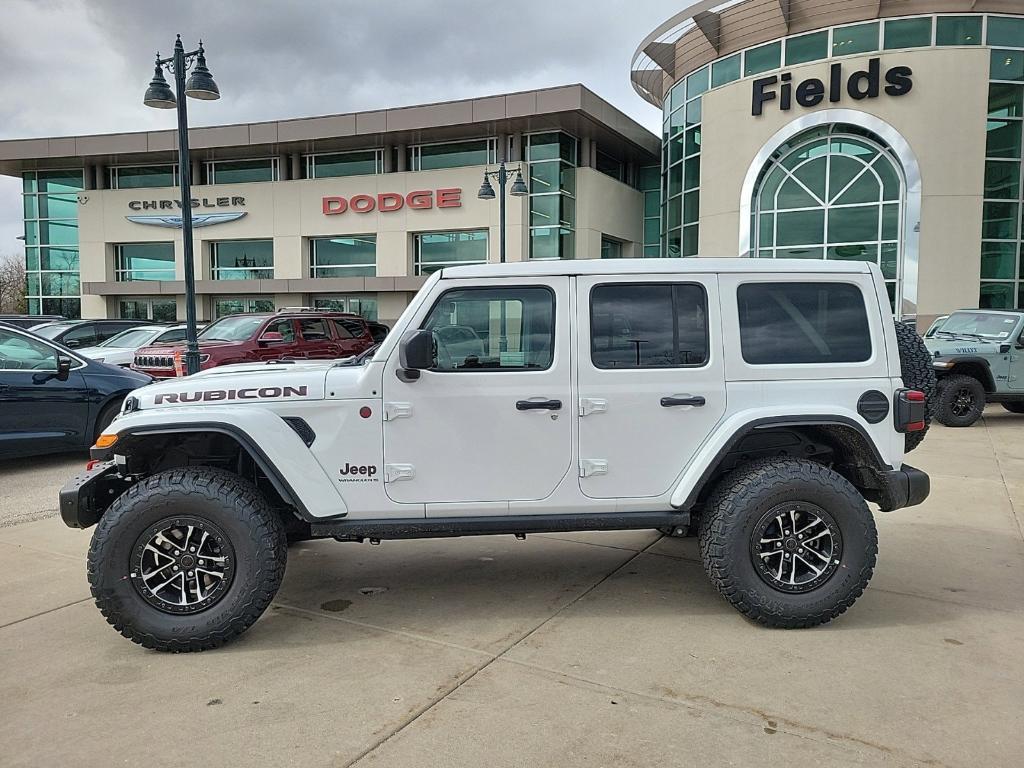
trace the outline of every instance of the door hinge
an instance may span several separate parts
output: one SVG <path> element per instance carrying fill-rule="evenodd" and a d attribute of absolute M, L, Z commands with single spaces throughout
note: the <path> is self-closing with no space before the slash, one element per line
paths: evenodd
<path fill-rule="evenodd" d="M 383 404 L 383 421 L 391 421 L 400 418 L 407 417 L 411 417 L 413 409 L 412 404 L 408 402 L 387 402 Z"/>
<path fill-rule="evenodd" d="M 384 469 L 384 482 L 395 482 L 405 480 L 412 480 L 415 476 L 415 469 L 413 464 L 385 464 Z"/>
<path fill-rule="evenodd" d="M 580 459 L 580 477 L 586 477 L 598 475 L 606 475 L 608 471 L 608 461 L 599 459 Z"/>
<path fill-rule="evenodd" d="M 608 404 L 606 399 L 594 398 L 579 398 L 579 416 L 585 416 L 594 413 L 602 413 L 607 411 Z"/>

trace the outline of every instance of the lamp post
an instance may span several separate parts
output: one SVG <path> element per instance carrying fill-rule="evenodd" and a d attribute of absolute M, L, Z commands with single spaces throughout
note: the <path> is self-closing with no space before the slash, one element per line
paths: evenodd
<path fill-rule="evenodd" d="M 509 191 L 510 195 L 520 197 L 528 195 L 529 191 L 523 179 L 521 167 L 507 169 L 503 159 L 496 171 L 485 170 L 481 187 L 478 193 L 478 198 L 484 200 L 491 200 L 495 198 L 495 191 L 489 180 L 492 176 L 497 180 L 499 188 L 499 239 L 500 263 L 506 263 L 506 245 L 505 241 L 506 221 L 506 185 L 511 174 L 515 172 L 515 178 Z"/>
<path fill-rule="evenodd" d="M 201 40 L 198 49 L 186 53 L 179 34 L 175 42 L 173 57 L 163 59 L 157 54 L 153 78 L 145 94 L 143 102 L 146 106 L 162 109 L 177 109 L 179 155 L 179 169 L 184 257 L 186 311 L 186 351 L 184 360 L 186 373 L 190 375 L 199 372 L 200 360 L 196 327 L 196 308 L 191 203 L 191 183 L 186 96 L 203 100 L 215 100 L 220 98 L 219 90 L 206 64 L 204 47 Z M 174 75 L 175 91 L 171 90 L 163 75 L 164 67 Z M 194 70 L 186 83 L 185 74 L 194 64 Z"/>

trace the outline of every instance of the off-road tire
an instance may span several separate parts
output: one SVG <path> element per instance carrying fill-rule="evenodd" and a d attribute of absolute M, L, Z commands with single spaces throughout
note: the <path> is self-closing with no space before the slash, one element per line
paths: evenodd
<path fill-rule="evenodd" d="M 120 411 L 123 403 L 120 399 L 105 406 L 100 412 L 95 424 L 93 439 L 93 443 L 113 421 Z"/>
<path fill-rule="evenodd" d="M 108 623 L 130 640 L 150 649 L 172 652 L 200 651 L 219 647 L 248 629 L 262 614 L 276 594 L 285 572 L 287 545 L 280 518 L 253 484 L 226 470 L 208 467 L 187 467 L 160 472 L 137 483 L 116 500 L 104 514 L 93 535 L 87 563 L 92 596 Z M 147 602 L 133 582 L 132 554 L 140 538 L 152 525 L 181 514 L 207 521 L 224 533 L 233 551 L 233 576 L 222 596 L 210 606 L 198 612 L 180 615 L 165 612 Z"/>
<path fill-rule="evenodd" d="M 936 380 L 931 356 L 923 340 L 912 326 L 901 322 L 895 323 L 902 379 L 905 387 L 923 392 L 926 397 L 925 429 L 905 434 L 905 451 L 909 452 L 915 449 L 924 439 L 931 421 L 935 415 L 937 402 Z"/>
<path fill-rule="evenodd" d="M 870 580 L 877 557 L 877 532 L 869 509 L 857 490 L 843 477 L 827 467 L 807 460 L 770 458 L 756 460 L 741 466 L 723 479 L 710 498 L 701 519 L 699 538 L 700 551 L 706 572 L 718 591 L 742 614 L 766 626 L 785 629 L 810 627 L 826 623 L 846 611 L 862 593 Z M 838 565 L 827 580 L 807 592 L 792 594 L 775 589 L 758 573 L 753 564 L 752 538 L 758 520 L 776 506 L 790 502 L 816 505 L 831 515 L 841 533 L 842 545 Z"/>
<path fill-rule="evenodd" d="M 1006 411 L 1017 414 L 1024 414 L 1024 402 L 1005 402 L 1000 404 Z"/>
<path fill-rule="evenodd" d="M 936 417 L 939 422 L 949 427 L 970 427 L 982 416 L 985 404 L 985 389 L 983 384 L 972 376 L 962 375 L 951 375 L 940 380 L 938 384 L 937 406 Z M 960 412 L 958 402 L 964 396 L 971 398 L 971 404 L 966 411 Z"/>

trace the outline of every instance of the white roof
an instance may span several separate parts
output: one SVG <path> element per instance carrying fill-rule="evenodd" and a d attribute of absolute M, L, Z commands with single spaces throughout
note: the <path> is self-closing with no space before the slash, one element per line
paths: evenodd
<path fill-rule="evenodd" d="M 561 275 L 604 275 L 698 273 L 828 273 L 862 274 L 869 272 L 872 265 L 867 262 L 813 259 L 704 258 L 642 258 L 638 259 L 611 259 L 555 260 L 471 265 L 443 268 L 441 279 L 468 278 L 544 276 Z"/>

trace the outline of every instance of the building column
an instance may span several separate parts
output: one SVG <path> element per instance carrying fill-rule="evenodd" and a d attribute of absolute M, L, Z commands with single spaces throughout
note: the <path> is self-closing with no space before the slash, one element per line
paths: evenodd
<path fill-rule="evenodd" d="M 294 153 L 289 156 L 290 164 L 290 179 L 295 180 L 303 178 L 302 159 L 300 153 Z"/>
<path fill-rule="evenodd" d="M 403 144 L 397 144 L 397 172 L 404 172 L 408 170 L 407 165 L 407 145 Z"/>
<path fill-rule="evenodd" d="M 523 160 L 523 137 L 521 133 L 517 133 L 512 135 L 509 162 L 519 162 Z"/>
<path fill-rule="evenodd" d="M 585 136 L 581 140 L 579 162 L 580 167 L 591 167 L 591 142 L 590 138 Z"/>
<path fill-rule="evenodd" d="M 91 188 L 98 190 L 106 189 L 106 166 L 97 163 L 93 168 L 93 178 L 94 186 Z"/>
<path fill-rule="evenodd" d="M 202 163 L 197 159 L 192 159 L 190 171 L 191 177 L 191 185 L 201 185 L 204 181 L 201 176 Z"/>
<path fill-rule="evenodd" d="M 383 173 L 390 173 L 394 172 L 393 151 L 393 145 L 388 145 L 383 148 Z"/>
<path fill-rule="evenodd" d="M 511 159 L 508 155 L 508 138 L 506 134 L 498 134 L 496 141 L 497 144 L 496 159 L 499 163 L 504 161 L 510 163 Z"/>

